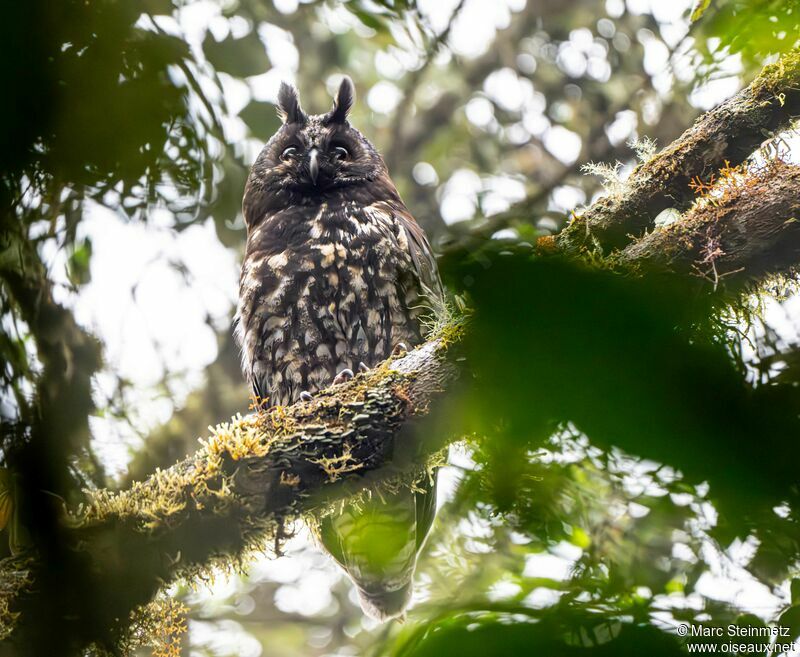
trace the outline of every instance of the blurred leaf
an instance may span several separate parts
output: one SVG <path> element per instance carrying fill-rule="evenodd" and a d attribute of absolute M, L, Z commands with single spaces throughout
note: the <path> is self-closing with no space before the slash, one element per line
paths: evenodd
<path fill-rule="evenodd" d="M 498 487 L 512 496 L 519 482 L 512 450 L 541 446 L 559 425 L 570 422 L 587 434 L 592 444 L 607 450 L 613 446 L 679 468 L 690 482 L 708 481 L 723 518 L 721 525 L 731 527 L 732 536 L 743 533 L 762 512 L 786 498 L 796 480 L 794 464 L 800 456 L 800 446 L 789 437 L 800 431 L 796 414 L 798 391 L 792 386 L 771 386 L 752 390 L 717 339 L 708 300 L 686 292 L 686 283 L 674 280 L 636 280 L 553 261 L 534 262 L 523 257 L 485 254 L 451 274 L 455 280 L 467 280 L 476 310 L 468 340 L 467 355 L 477 379 L 461 409 L 467 430 L 491 436 L 498 456 L 493 465 Z M 781 456 L 764 459 L 764 453 Z"/>
<path fill-rule="evenodd" d="M 281 121 L 277 114 L 275 104 L 255 100 L 251 100 L 249 104 L 239 113 L 240 118 L 247 124 L 254 136 L 264 141 L 266 141 L 271 138 L 281 125 Z"/>
<path fill-rule="evenodd" d="M 698 40 L 697 47 L 705 59 L 709 72 L 713 72 L 722 61 L 721 53 L 741 54 L 744 62 L 752 71 L 760 70 L 766 57 L 789 52 L 800 46 L 800 0 L 718 0 L 711 9 L 698 3 L 703 9 L 695 19 L 694 35 Z M 707 40 L 712 37 L 718 38 L 719 48 L 709 52 Z"/>
<path fill-rule="evenodd" d="M 737 631 L 735 638 L 735 642 L 746 648 L 739 651 L 739 654 L 749 654 L 764 655 L 769 653 L 764 648 L 765 644 L 769 642 L 769 630 L 765 622 L 760 618 L 752 614 L 743 614 L 736 618 L 734 625 L 742 631 Z"/>
<path fill-rule="evenodd" d="M 692 22 L 696 21 L 701 18 L 708 8 L 710 6 L 711 0 L 695 0 L 694 6 L 692 10 L 690 19 Z"/>
<path fill-rule="evenodd" d="M 67 265 L 69 277 L 73 284 L 78 285 L 82 285 L 90 282 L 90 263 L 92 252 L 92 245 L 91 240 L 87 238 L 79 245 L 74 248 L 68 259 Z"/>
<path fill-rule="evenodd" d="M 594 619 L 587 619 L 587 621 L 571 631 L 566 637 L 566 642 L 570 645 L 578 647 L 590 648 L 603 645 L 618 637 L 622 628 L 621 623 L 615 619 L 608 620 L 601 617 Z"/>
<path fill-rule="evenodd" d="M 623 656 L 676 657 L 684 654 L 673 637 L 649 627 L 622 625 L 615 638 L 586 645 L 571 645 L 564 639 L 580 631 L 579 627 L 609 622 L 598 614 L 594 619 L 584 616 L 568 620 L 546 618 L 537 623 L 521 621 L 525 611 L 513 616 L 511 609 L 506 615 L 488 609 L 482 613 L 459 615 L 455 612 L 417 630 L 407 640 L 390 653 L 394 657 L 485 657 L 488 653 L 495 657 L 517 657 L 524 655 L 593 656 Z"/>
<path fill-rule="evenodd" d="M 12 472 L 6 468 L 0 468 L 0 530 L 4 529 L 8 524 L 12 516 L 14 507 L 14 484 Z"/>
<path fill-rule="evenodd" d="M 203 43 L 203 50 L 206 56 L 216 70 L 227 73 L 235 77 L 245 77 L 262 74 L 268 70 L 270 65 L 265 48 L 256 31 L 251 31 L 246 36 L 236 39 L 230 36 L 219 42 L 215 40 L 209 31 Z"/>
<path fill-rule="evenodd" d="M 780 627 L 785 627 L 789 628 L 789 637 L 787 642 L 796 640 L 800 635 L 800 606 L 794 605 L 782 613 L 779 618 L 777 624 Z M 778 641 L 782 643 L 785 641 Z"/>
<path fill-rule="evenodd" d="M 379 32 L 387 32 L 389 28 L 387 24 L 377 16 L 367 11 L 359 9 L 354 9 L 353 12 L 356 17 L 365 25 Z"/>
<path fill-rule="evenodd" d="M 142 5 L 142 10 L 155 15 L 171 15 L 175 7 L 172 0 L 143 0 Z"/>

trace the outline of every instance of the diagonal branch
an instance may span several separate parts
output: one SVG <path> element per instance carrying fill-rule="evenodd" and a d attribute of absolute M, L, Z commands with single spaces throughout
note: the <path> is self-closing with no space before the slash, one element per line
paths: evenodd
<path fill-rule="evenodd" d="M 713 189 L 711 194 L 700 200 L 680 221 L 648 234 L 626 247 L 619 255 L 619 263 L 650 271 L 667 271 L 697 274 L 711 281 L 716 288 L 723 279 L 730 283 L 757 280 L 767 275 L 786 272 L 800 263 L 800 167 L 775 159 L 761 170 L 742 176 L 731 176 Z"/>
<path fill-rule="evenodd" d="M 457 322 L 420 347 L 349 382 L 323 391 L 310 402 L 237 417 L 216 427 L 196 454 L 118 494 L 102 490 L 91 494 L 86 505 L 64 519 L 63 549 L 78 556 L 85 574 L 83 586 L 93 592 L 91 618 L 87 618 L 80 596 L 59 597 L 59 613 L 67 618 L 82 618 L 87 636 L 104 637 L 111 646 L 124 637 L 132 609 L 149 602 L 164 583 L 178 575 L 204 574 L 216 563 L 229 564 L 248 549 L 260 550 L 272 540 L 278 550 L 286 522 L 343 496 L 350 496 L 367 487 L 407 485 L 426 475 L 426 458 L 445 444 L 447 436 L 439 436 L 442 442 L 420 441 L 415 433 L 417 419 L 427 414 L 433 402 L 454 383 L 459 371 L 449 353 L 463 332 Z M 34 634 L 47 622 L 50 609 L 37 585 L 52 565 L 29 553 L 0 561 L 0 582 L 18 582 L 17 586 L 0 586 L 0 639 L 11 635 L 22 647 L 32 645 Z"/>
<path fill-rule="evenodd" d="M 655 218 L 662 210 L 672 207 L 683 211 L 695 197 L 690 185 L 694 178 L 706 179 L 726 162 L 738 165 L 751 155 L 762 142 L 789 125 L 800 113 L 800 53 L 791 53 L 772 65 L 767 66 L 756 80 L 723 104 L 701 116 L 690 129 L 656 156 L 636 169 L 626 182 L 623 193 L 602 198 L 571 222 L 556 239 L 561 252 L 576 254 L 585 249 L 598 246 L 605 252 L 623 247 L 635 236 L 652 226 Z"/>

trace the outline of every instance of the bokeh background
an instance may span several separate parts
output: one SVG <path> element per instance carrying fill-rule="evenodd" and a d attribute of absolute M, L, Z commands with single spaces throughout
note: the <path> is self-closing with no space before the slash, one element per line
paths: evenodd
<path fill-rule="evenodd" d="M 100 359 L 83 369 L 91 388 L 83 402 L 87 427 L 78 427 L 64 457 L 81 486 L 123 486 L 192 452 L 208 426 L 249 408 L 230 331 L 245 233 L 239 204 L 249 166 L 279 124 L 274 105 L 281 80 L 297 84 L 306 110 L 325 112 L 343 73 L 354 79 L 359 96 L 351 120 L 384 154 L 402 196 L 440 253 L 473 254 L 500 244 L 519 247 L 559 230 L 572 213 L 620 183 L 640 160 L 677 138 L 702 111 L 714 107 L 748 83 L 764 64 L 797 46 L 800 6 L 795 2 L 719 0 L 694 24 L 691 0 L 359 0 L 349 2 L 281 0 L 125 0 L 93 2 L 30 0 L 2 8 L 0 87 L 10 91 L 0 110 L 5 273 L 16 267 L 101 344 Z M 653 461 L 641 445 L 673 440 L 669 423 L 661 427 L 616 403 L 603 410 L 602 391 L 587 392 L 586 408 L 616 414 L 623 445 L 592 435 L 566 411 L 558 424 L 507 409 L 510 424 L 501 426 L 490 404 L 473 404 L 440 478 L 439 515 L 419 565 L 413 606 L 406 624 L 378 625 L 362 616 L 352 587 L 298 523 L 282 557 L 262 556 L 239 572 L 220 572 L 211 582 L 175 584 L 169 591 L 189 608 L 183 655 L 258 657 L 388 654 L 492 654 L 489 645 L 522 654 L 539 640 L 546 653 L 557 635 L 564 649 L 601 647 L 632 626 L 638 631 L 608 654 L 624 654 L 627 645 L 654 655 L 681 618 L 760 624 L 780 617 L 800 623 L 790 580 L 797 570 L 798 534 L 790 495 L 762 497 L 756 474 L 715 472 L 714 449 L 701 453 L 708 472 L 691 468 L 684 443 Z M 615 386 L 616 370 L 632 372 L 627 406 L 667 414 L 684 401 L 665 388 L 640 388 L 638 377 L 657 377 L 673 358 L 696 358 L 665 340 L 639 344 L 635 335 L 659 333 L 672 316 L 639 312 L 648 299 L 660 307 L 670 292 L 653 288 L 632 297 L 604 278 L 583 278 L 571 271 L 492 268 L 469 294 L 494 309 L 506 332 L 478 323 L 476 345 L 490 354 L 499 380 L 516 382 L 508 398 L 526 409 L 593 384 Z M 782 357 L 800 342 L 800 309 L 791 280 L 782 279 L 711 311 L 712 323 L 686 322 L 729 360 L 702 371 L 737 372 L 755 388 L 796 376 L 797 363 Z M 47 333 L 13 304 L 15 278 L 4 274 L 1 408 L 5 449 L 23 432 L 44 362 L 39 333 Z M 545 359 L 547 372 L 534 381 L 513 372 L 515 333 L 546 350 L 593 333 L 605 375 L 586 369 L 584 354 Z M 486 267 L 453 256 L 445 273 L 455 293 L 469 287 Z M 724 451 L 732 429 L 722 422 L 686 431 Z M 591 298 L 619 302 L 598 320 L 580 305 Z M 792 134 L 772 143 L 787 160 L 797 160 Z M 688 391 L 698 400 L 715 396 L 710 377 Z M 636 349 L 641 371 L 613 349 Z M 567 295 L 571 304 L 551 303 L 547 290 Z M 505 307 L 490 300 L 500 286 Z M 761 426 L 743 438 L 757 443 Z"/>

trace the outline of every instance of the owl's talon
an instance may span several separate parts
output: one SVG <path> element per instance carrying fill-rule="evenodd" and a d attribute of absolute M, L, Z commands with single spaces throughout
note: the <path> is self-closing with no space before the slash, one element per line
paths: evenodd
<path fill-rule="evenodd" d="M 358 368 L 359 373 L 364 373 L 368 372 L 372 369 L 371 368 L 363 362 L 359 362 L 358 367 Z"/>
<path fill-rule="evenodd" d="M 408 351 L 407 347 L 404 343 L 398 342 L 394 347 L 392 351 L 392 356 L 397 356 L 403 353 Z"/>
<path fill-rule="evenodd" d="M 353 378 L 354 374 L 352 370 L 348 368 L 345 368 L 338 373 L 333 380 L 333 385 L 337 385 L 348 381 Z"/>
<path fill-rule="evenodd" d="M 302 391 L 300 394 L 300 400 L 306 402 L 311 401 L 313 398 L 312 394 L 307 391 Z"/>

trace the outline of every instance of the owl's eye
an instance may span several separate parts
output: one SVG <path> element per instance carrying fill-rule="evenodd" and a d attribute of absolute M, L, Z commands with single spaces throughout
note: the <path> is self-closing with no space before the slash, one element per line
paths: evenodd
<path fill-rule="evenodd" d="M 335 146 L 332 150 L 332 157 L 337 160 L 343 161 L 349 159 L 350 155 L 349 151 L 343 146 Z"/>
<path fill-rule="evenodd" d="M 297 152 L 297 148 L 294 146 L 289 146 L 282 152 L 281 156 L 281 160 L 285 161 L 291 158 Z"/>

